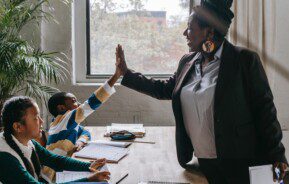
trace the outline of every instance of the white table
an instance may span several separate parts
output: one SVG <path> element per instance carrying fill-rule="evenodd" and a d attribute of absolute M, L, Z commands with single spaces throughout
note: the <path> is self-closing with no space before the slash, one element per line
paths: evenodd
<path fill-rule="evenodd" d="M 197 184 L 207 184 L 207 180 L 199 173 L 195 173 L 189 172 L 183 169 L 179 164 L 177 160 L 175 140 L 175 127 L 171 126 L 162 126 L 158 127 L 146 127 L 146 136 L 136 140 L 147 141 L 152 141 L 156 144 L 134 143 L 128 147 L 130 150 L 128 155 L 121 160 L 120 160 L 118 164 L 108 164 L 111 174 L 111 178 L 110 182 L 114 183 L 127 173 L 130 174 L 120 183 L 127 184 L 136 184 L 141 181 L 156 181 L 179 182 L 183 182 Z M 111 138 L 102 137 L 105 131 L 105 127 L 85 127 L 90 131 L 92 135 L 92 140 L 100 140 L 98 139 L 107 140 Z"/>

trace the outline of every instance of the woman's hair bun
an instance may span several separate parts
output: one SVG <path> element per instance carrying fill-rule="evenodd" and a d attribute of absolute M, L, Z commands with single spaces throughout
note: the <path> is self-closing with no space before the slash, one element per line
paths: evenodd
<path fill-rule="evenodd" d="M 227 8 L 231 8 L 233 1 L 234 0 L 225 0 L 226 2 L 226 6 Z"/>

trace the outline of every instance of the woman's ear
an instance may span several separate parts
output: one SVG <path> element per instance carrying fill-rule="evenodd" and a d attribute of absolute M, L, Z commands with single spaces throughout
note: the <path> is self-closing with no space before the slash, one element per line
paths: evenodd
<path fill-rule="evenodd" d="M 215 32 L 214 28 L 207 28 L 207 40 L 213 40 L 215 33 Z"/>

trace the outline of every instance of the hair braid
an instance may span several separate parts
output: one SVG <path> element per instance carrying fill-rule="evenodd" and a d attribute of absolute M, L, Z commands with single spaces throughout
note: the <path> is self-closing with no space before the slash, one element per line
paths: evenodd
<path fill-rule="evenodd" d="M 12 132 L 11 130 L 7 130 L 6 126 L 5 128 L 4 126 L 4 134 L 3 134 L 5 139 L 7 143 L 21 158 L 24 163 L 25 166 L 28 172 L 33 176 L 34 176 L 34 170 L 31 165 L 27 158 L 25 157 L 23 153 L 20 149 L 16 143 L 13 139 L 12 136 Z"/>
<path fill-rule="evenodd" d="M 7 143 L 21 158 L 28 172 L 33 176 L 34 176 L 34 170 L 31 164 L 27 158 L 26 158 L 21 150 L 13 139 L 12 137 L 13 131 L 13 123 L 15 122 L 19 122 L 25 124 L 25 121 L 23 121 L 23 117 L 24 117 L 28 108 L 33 107 L 34 103 L 35 103 L 34 100 L 28 97 L 22 96 L 17 96 L 19 97 L 14 97 L 10 99 L 5 102 L 2 111 L 2 120 L 4 127 L 4 132 L 3 134 L 5 139 Z M 38 171 L 38 166 L 34 166 L 36 171 Z M 39 172 L 40 174 L 40 170 L 39 168 Z"/>

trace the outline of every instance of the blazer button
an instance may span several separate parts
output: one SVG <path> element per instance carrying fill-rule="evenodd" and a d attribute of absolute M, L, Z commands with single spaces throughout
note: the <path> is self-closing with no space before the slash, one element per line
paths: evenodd
<path fill-rule="evenodd" d="M 220 119 L 217 118 L 216 121 L 218 123 L 220 123 Z"/>

